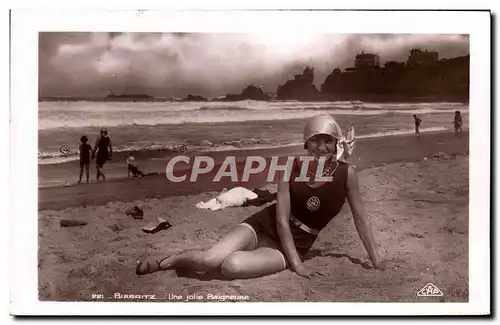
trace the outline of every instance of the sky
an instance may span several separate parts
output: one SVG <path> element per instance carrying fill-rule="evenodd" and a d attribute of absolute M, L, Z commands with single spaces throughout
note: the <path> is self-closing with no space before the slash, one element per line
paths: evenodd
<path fill-rule="evenodd" d="M 319 89 L 325 78 L 336 68 L 344 69 L 354 65 L 354 56 L 362 51 L 379 54 L 381 65 L 389 60 L 406 61 L 410 48 L 420 48 L 439 52 L 439 58 L 462 56 L 469 54 L 469 39 L 467 35 L 411 34 L 284 34 L 269 32 L 261 34 L 154 33 L 75 33 L 45 32 L 39 34 L 39 96 L 62 96 L 103 97 L 109 94 L 146 94 L 157 97 L 184 97 L 190 94 L 206 96 L 222 96 L 229 93 L 238 94 L 249 84 L 263 87 L 266 92 L 275 93 L 278 86 L 302 71 L 306 64 L 315 68 L 315 84 Z"/>

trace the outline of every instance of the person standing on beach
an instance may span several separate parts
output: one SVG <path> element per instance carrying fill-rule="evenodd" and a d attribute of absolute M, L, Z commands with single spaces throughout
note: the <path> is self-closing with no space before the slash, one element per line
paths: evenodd
<path fill-rule="evenodd" d="M 421 119 L 415 114 L 413 114 L 414 119 L 415 123 L 415 134 L 416 134 L 418 138 L 420 134 L 419 129 L 420 125 L 422 121 L 422 119 Z"/>
<path fill-rule="evenodd" d="M 198 271 L 217 271 L 229 278 L 252 278 L 276 273 L 289 268 L 298 275 L 307 278 L 323 274 L 320 269 L 313 270 L 304 264 L 304 257 L 316 240 L 319 234 L 340 211 L 346 200 L 349 204 L 357 231 L 368 253 L 374 268 L 383 269 L 385 264 L 377 251 L 370 223 L 366 215 L 360 194 L 357 174 L 355 169 L 347 163 L 337 160 L 337 148 L 341 148 L 345 140 L 339 125 L 331 115 L 320 115 L 307 120 L 304 132 L 304 147 L 307 151 L 306 156 L 310 163 L 295 158 L 290 179 L 278 179 L 277 202 L 252 215 L 222 238 L 219 242 L 206 251 L 195 250 L 161 258 L 150 257 L 138 262 L 136 268 L 136 275 L 142 275 L 159 271 L 180 268 Z M 320 175 L 332 178 L 327 181 L 314 179 Z M 326 161 L 323 169 L 318 164 L 320 159 Z M 309 180 L 304 179 L 306 169 Z"/>
<path fill-rule="evenodd" d="M 462 119 L 460 111 L 455 111 L 454 119 L 454 123 L 455 135 L 458 136 L 459 136 L 459 132 L 461 135 L 462 129 Z"/>
<path fill-rule="evenodd" d="M 107 160 L 111 160 L 112 156 L 112 143 L 110 137 L 108 136 L 108 132 L 107 128 L 102 128 L 98 137 L 95 144 L 93 159 L 96 155 L 96 168 L 97 172 L 96 179 L 98 183 L 101 176 L 105 182 L 106 179 L 105 175 L 102 171 L 103 167 Z"/>
<path fill-rule="evenodd" d="M 80 139 L 81 143 L 79 147 L 80 163 L 80 170 L 79 179 L 78 183 L 81 183 L 84 168 L 85 166 L 86 171 L 86 175 L 87 185 L 89 182 L 89 172 L 90 158 L 93 153 L 91 145 L 88 144 L 88 139 L 84 134 Z"/>

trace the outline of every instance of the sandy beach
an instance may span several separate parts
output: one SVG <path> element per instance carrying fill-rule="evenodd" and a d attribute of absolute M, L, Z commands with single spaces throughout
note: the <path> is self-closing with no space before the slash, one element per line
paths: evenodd
<path fill-rule="evenodd" d="M 164 256 L 187 249 L 200 249 L 209 247 L 244 219 L 263 207 L 240 207 L 214 211 L 197 209 L 195 203 L 213 198 L 223 187 L 244 186 L 248 188 L 264 187 L 275 191 L 275 185 L 266 183 L 261 173 L 244 183 L 211 183 L 209 174 L 195 183 L 167 184 L 164 175 L 129 180 L 125 179 L 68 187 L 39 188 L 39 300 L 76 301 L 97 300 L 116 301 L 144 300 L 151 301 L 183 301 L 190 297 L 196 301 L 218 301 L 218 295 L 229 295 L 231 301 L 291 301 L 364 302 L 381 301 L 404 302 L 468 302 L 468 254 L 469 154 L 468 132 L 457 138 L 450 132 L 422 134 L 418 140 L 412 135 L 358 140 L 356 151 L 348 161 L 357 166 L 362 196 L 380 253 L 387 259 L 389 268 L 384 272 L 372 269 L 366 252 L 356 232 L 348 205 L 323 231 L 307 257 L 306 265 L 323 268 L 328 275 L 307 280 L 288 270 L 258 279 L 230 280 L 204 275 L 184 274 L 174 271 L 160 272 L 139 277 L 135 273 L 136 260 L 148 255 Z M 158 217 L 169 219 L 173 227 L 154 234 L 145 234 L 140 228 Z M 443 293 L 443 297 L 418 297 L 417 292 L 429 282 L 435 284 Z M 144 209 L 144 220 L 137 220 L 123 213 L 128 208 L 136 205 Z M 291 147 L 277 151 L 261 151 L 262 156 L 297 154 L 300 148 Z M 87 222 L 85 226 L 61 228 L 60 219 L 83 220 Z M 145 295 L 130 299 L 123 295 Z M 241 158 L 249 153 L 240 153 Z"/>

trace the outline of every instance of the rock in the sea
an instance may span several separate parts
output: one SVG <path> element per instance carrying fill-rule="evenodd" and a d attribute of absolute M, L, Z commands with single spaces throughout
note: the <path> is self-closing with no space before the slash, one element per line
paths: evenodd
<path fill-rule="evenodd" d="M 223 98 L 220 100 L 227 101 L 232 101 L 251 100 L 255 100 L 266 101 L 270 99 L 268 95 L 262 90 L 262 88 L 254 86 L 255 85 L 249 85 L 239 94 L 228 94 Z"/>
<path fill-rule="evenodd" d="M 288 100 L 290 99 L 307 101 L 312 100 L 321 100 L 321 93 L 318 91 L 313 83 L 314 79 L 314 69 L 310 67 L 306 67 L 302 74 L 295 75 L 293 80 L 289 80 L 285 82 L 285 84 L 279 86 L 277 90 L 277 100 Z"/>
<path fill-rule="evenodd" d="M 207 98 L 204 97 L 199 95 L 193 95 L 189 94 L 184 100 L 185 101 L 207 101 Z"/>
<path fill-rule="evenodd" d="M 253 85 L 249 85 L 242 91 L 241 95 L 244 99 L 259 100 L 267 100 L 270 98 L 263 92 L 262 88 L 259 88 Z"/>
<path fill-rule="evenodd" d="M 143 219 L 144 213 L 142 209 L 137 206 L 136 206 L 129 208 L 125 211 L 126 215 L 132 216 L 135 219 Z"/>
<path fill-rule="evenodd" d="M 73 220 L 64 219 L 60 220 L 60 227 L 69 227 L 80 226 L 84 226 L 88 224 L 86 221 L 78 220 Z"/>

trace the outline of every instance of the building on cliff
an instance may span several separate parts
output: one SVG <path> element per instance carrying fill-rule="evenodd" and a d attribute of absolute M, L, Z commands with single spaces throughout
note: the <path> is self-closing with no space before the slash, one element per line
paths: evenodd
<path fill-rule="evenodd" d="M 410 54 L 407 61 L 407 67 L 411 67 L 419 65 L 428 65 L 436 62 L 439 60 L 439 56 L 438 52 L 434 51 L 426 51 L 428 50 L 422 51 L 421 49 L 415 48 L 410 50 Z"/>
<path fill-rule="evenodd" d="M 355 56 L 355 67 L 356 69 L 375 68 L 380 66 L 380 58 L 377 54 L 360 52 L 362 53 Z"/>
<path fill-rule="evenodd" d="M 411 49 L 407 62 L 390 61 L 385 63 L 384 67 L 375 68 L 376 60 L 373 56 L 366 56 L 370 53 L 363 53 L 363 61 L 360 61 L 360 56 L 356 55 L 355 67 L 349 68 L 342 71 L 338 68 L 326 77 L 321 87 L 321 95 L 324 100 L 392 100 L 396 101 L 413 99 L 418 100 L 425 98 L 432 100 L 448 100 L 467 101 L 469 96 L 469 55 L 460 57 L 439 59 L 438 52 L 416 49 Z"/>

